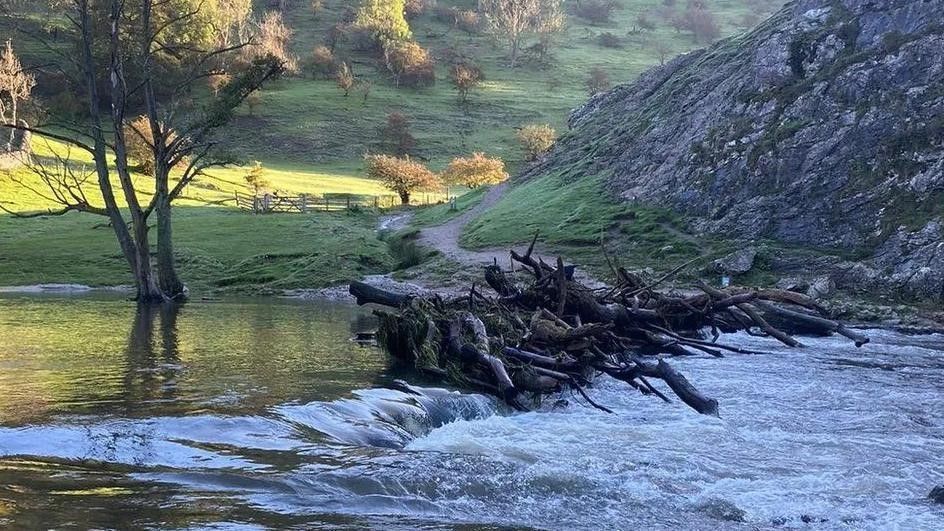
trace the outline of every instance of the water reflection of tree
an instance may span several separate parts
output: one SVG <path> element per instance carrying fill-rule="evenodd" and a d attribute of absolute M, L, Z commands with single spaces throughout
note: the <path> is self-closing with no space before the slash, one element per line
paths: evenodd
<path fill-rule="evenodd" d="M 169 303 L 160 305 L 138 305 L 133 319 L 126 351 L 126 366 L 124 382 L 125 402 L 129 413 L 140 408 L 147 409 L 154 401 L 173 402 L 177 397 L 177 388 L 176 379 L 181 369 L 179 354 L 179 342 L 177 321 L 182 305 Z M 155 328 L 159 336 L 155 339 Z"/>

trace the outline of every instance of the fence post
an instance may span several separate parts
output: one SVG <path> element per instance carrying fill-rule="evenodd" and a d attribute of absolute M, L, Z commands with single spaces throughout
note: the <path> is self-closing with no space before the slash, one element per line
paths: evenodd
<path fill-rule="evenodd" d="M 351 200 L 349 194 L 346 198 L 346 206 L 347 210 L 350 210 L 351 206 Z"/>
<path fill-rule="evenodd" d="M 326 195 L 324 195 L 325 209 L 326 212 L 330 211 L 329 210 L 329 197 Z"/>
<path fill-rule="evenodd" d="M 304 193 L 300 195 L 300 202 L 301 206 L 300 207 L 301 213 L 307 213 L 307 194 Z"/>

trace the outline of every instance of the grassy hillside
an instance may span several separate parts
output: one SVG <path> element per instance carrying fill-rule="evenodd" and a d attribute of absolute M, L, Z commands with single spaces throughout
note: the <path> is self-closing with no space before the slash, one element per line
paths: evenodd
<path fill-rule="evenodd" d="M 657 11 L 664 8 L 664 0 L 622 0 L 611 21 L 597 26 L 569 14 L 565 31 L 557 37 L 546 64 L 524 59 L 518 68 L 508 68 L 506 48 L 484 33 L 467 34 L 442 21 L 430 10 L 411 21 L 413 35 L 436 58 L 437 85 L 427 89 L 397 88 L 374 55 L 354 51 L 349 43 L 341 43 L 335 56 L 351 63 L 358 79 L 371 85 L 366 100 L 358 90 L 346 98 L 333 80 L 315 79 L 307 72 L 280 80 L 264 88 L 258 108 L 243 108 L 223 134 L 227 145 L 245 161 L 262 160 L 273 188 L 291 194 L 351 193 L 376 195 L 389 192 L 363 174 L 363 153 L 380 150 L 379 130 L 390 111 L 408 115 L 418 144 L 415 154 L 439 170 L 454 156 L 480 150 L 505 159 L 511 172 L 523 166 L 523 156 L 513 140 L 517 127 L 530 123 L 549 123 L 563 133 L 568 113 L 588 97 L 584 83 L 591 68 L 603 68 L 614 83 L 627 82 L 663 58 L 701 46 L 690 33 L 675 31 Z M 184 278 L 197 289 L 266 289 L 325 286 L 360 274 L 388 271 L 394 260 L 375 236 L 376 213 L 265 217 L 242 214 L 224 206 L 236 191 L 246 192 L 243 166 L 212 171 L 189 187 L 177 213 L 176 225 Z M 604 199 L 597 184 L 603 176 L 590 176 L 573 186 L 552 176 L 518 187 L 493 211 L 475 222 L 462 241 L 471 246 L 499 245 L 528 238 L 535 228 L 541 228 L 551 245 L 578 254 L 595 247 L 599 231 L 636 238 L 645 250 L 661 250 L 646 261 L 688 256 L 696 251 L 684 245 L 664 249 L 677 243 L 677 229 L 642 234 L 646 228 L 671 226 L 664 214 L 651 213 L 652 223 L 626 228 L 625 222 L 637 215 Z M 103 220 L 79 214 L 35 220 L 19 220 L 0 213 L 0 285 L 46 282 L 79 282 L 98 285 L 121 284 L 128 280 L 109 229 L 96 227 Z M 292 48 L 302 64 L 353 2 L 329 0 L 315 17 L 307 0 L 293 0 L 284 15 L 294 32 Z M 457 53 L 473 58 L 482 67 L 487 81 L 461 106 L 448 79 L 449 58 Z M 707 2 L 723 34 L 735 33 L 759 4 L 772 9 L 777 0 L 714 0 Z M 27 17 L 19 20 L 0 19 L 0 32 L 12 35 L 25 64 L 43 64 L 46 51 L 17 32 L 50 22 Z M 17 210 L 41 210 L 49 205 L 0 173 L 0 200 Z M 418 215 L 417 224 L 434 224 L 455 215 L 443 206 Z M 439 0 L 438 6 L 472 8 L 476 2 Z M 612 33 L 616 47 L 602 46 L 600 34 Z M 640 15 L 656 25 L 653 30 L 639 30 Z M 480 195 L 460 199 L 462 209 L 473 205 Z M 46 99 L 55 96 L 56 88 L 38 87 Z M 62 148 L 37 143 L 37 151 Z M 141 176 L 139 188 L 146 191 L 150 184 Z M 21 170 L 13 178 L 32 179 Z"/>

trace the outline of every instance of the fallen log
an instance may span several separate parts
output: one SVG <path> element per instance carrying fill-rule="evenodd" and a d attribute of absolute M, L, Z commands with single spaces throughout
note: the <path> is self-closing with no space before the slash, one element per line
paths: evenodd
<path fill-rule="evenodd" d="M 664 358 L 705 354 L 721 359 L 725 352 L 759 354 L 718 341 L 722 333 L 742 331 L 752 335 L 771 337 L 795 349 L 803 344 L 764 318 L 773 315 L 780 322 L 845 336 L 861 347 L 869 338 L 827 318 L 825 310 L 806 296 L 775 290 L 755 290 L 733 287 L 721 289 L 699 284 L 702 294 L 685 296 L 653 290 L 669 278 L 646 284 L 636 275 L 616 267 L 619 284 L 611 289 L 592 290 L 575 279 L 574 268 L 557 259 L 556 268 L 532 256 L 534 241 L 524 256 L 512 252 L 512 260 L 521 263 L 531 279 L 520 285 L 496 264 L 485 268 L 485 282 L 496 294 L 492 298 L 471 287 L 468 297 L 449 299 L 438 296 L 416 296 L 391 292 L 356 281 L 349 288 L 359 304 L 377 304 L 387 309 L 374 311 L 380 319 L 377 340 L 393 356 L 412 364 L 416 369 L 457 386 L 475 389 L 497 396 L 515 410 L 528 411 L 545 396 L 572 390 L 595 408 L 610 412 L 606 406 L 594 402 L 585 390 L 599 372 L 626 383 L 641 393 L 672 401 L 651 382 L 659 379 L 677 399 L 701 414 L 719 416 L 719 402 L 702 393 Z"/>

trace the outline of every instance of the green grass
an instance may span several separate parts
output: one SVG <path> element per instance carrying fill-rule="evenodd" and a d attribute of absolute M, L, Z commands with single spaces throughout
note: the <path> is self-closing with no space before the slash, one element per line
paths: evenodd
<path fill-rule="evenodd" d="M 463 245 L 473 248 L 485 248 L 513 244 L 528 240 L 539 230 L 542 245 L 600 273 L 606 273 L 605 262 L 601 252 L 601 242 L 606 244 L 607 251 L 625 263 L 662 270 L 671 268 L 698 256 L 715 252 L 713 242 L 698 242 L 688 234 L 682 221 L 668 210 L 653 207 L 616 202 L 603 192 L 601 185 L 604 176 L 588 177 L 577 180 L 565 179 L 557 175 L 546 175 L 520 184 L 510 190 L 495 206 L 468 225 L 461 239 Z"/>
<path fill-rule="evenodd" d="M 175 236 L 180 273 L 194 292 L 200 293 L 218 290 L 260 292 L 299 288 L 314 288 L 337 284 L 365 275 L 388 272 L 394 265 L 384 243 L 375 237 L 376 216 L 369 213 L 319 213 L 307 215 L 252 215 L 228 208 L 180 207 L 175 210 Z M 76 283 L 98 286 L 130 284 L 132 280 L 127 266 L 119 252 L 111 228 L 102 225 L 104 218 L 79 213 L 59 217 L 20 219 L 0 215 L 0 285 L 27 285 L 39 283 Z"/>
<path fill-rule="evenodd" d="M 456 197 L 455 208 L 453 211 L 451 203 L 444 203 L 420 209 L 416 212 L 412 225 L 416 227 L 426 227 L 439 225 L 446 222 L 479 204 L 488 189 L 487 187 L 481 187 L 474 190 L 466 191 Z"/>

